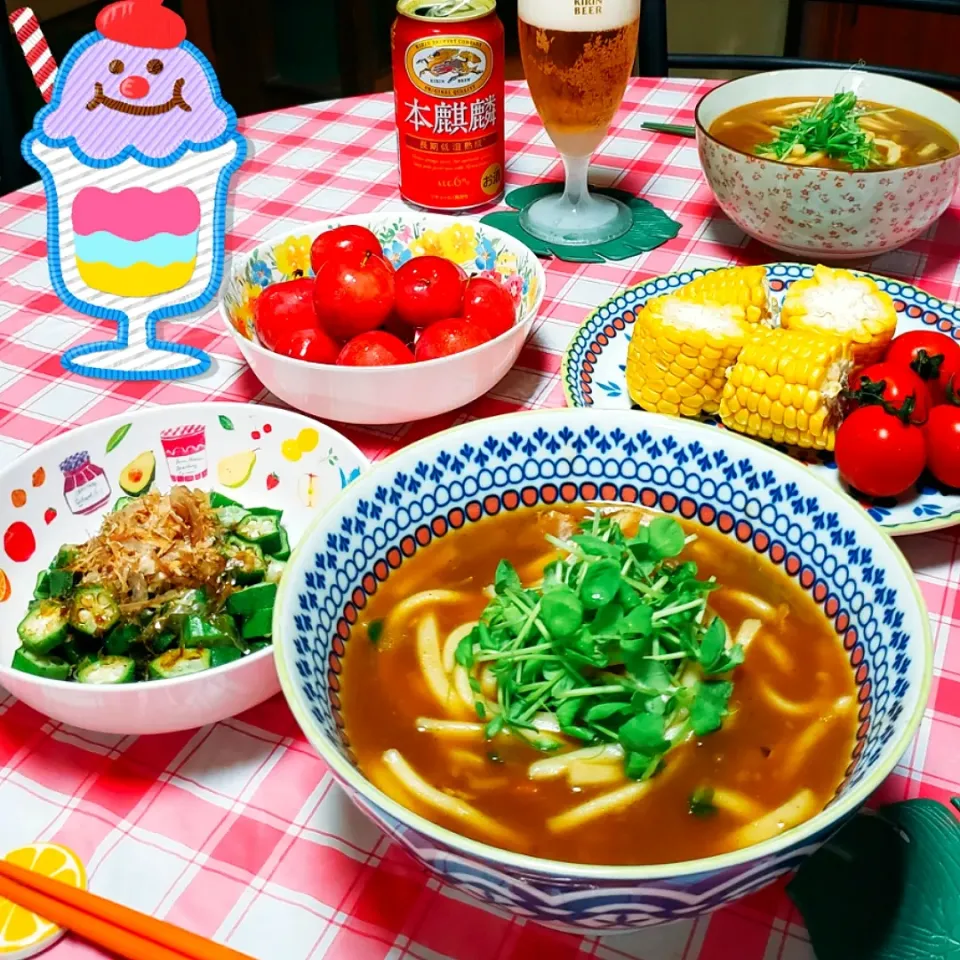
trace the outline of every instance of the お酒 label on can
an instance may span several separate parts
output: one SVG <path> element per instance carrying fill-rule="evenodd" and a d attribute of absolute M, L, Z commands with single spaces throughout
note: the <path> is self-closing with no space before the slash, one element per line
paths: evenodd
<path fill-rule="evenodd" d="M 457 212 L 491 204 L 502 196 L 504 185 L 505 149 L 504 124 L 504 30 L 495 10 L 497 0 L 400 0 L 392 37 L 394 79 L 402 198 L 412 205 L 433 211 Z"/>

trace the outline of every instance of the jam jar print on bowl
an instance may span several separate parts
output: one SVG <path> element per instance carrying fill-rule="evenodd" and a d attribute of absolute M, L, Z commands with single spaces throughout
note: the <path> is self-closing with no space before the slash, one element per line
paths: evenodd
<path fill-rule="evenodd" d="M 165 430 L 161 432 L 160 437 L 172 483 L 189 483 L 206 478 L 208 474 L 206 433 L 204 425 L 188 425 Z"/>
<path fill-rule="evenodd" d="M 111 494 L 111 487 L 103 469 L 92 463 L 88 452 L 84 451 L 70 456 L 59 465 L 64 475 L 64 497 L 72 514 L 87 515 L 94 512 L 109 501 Z"/>

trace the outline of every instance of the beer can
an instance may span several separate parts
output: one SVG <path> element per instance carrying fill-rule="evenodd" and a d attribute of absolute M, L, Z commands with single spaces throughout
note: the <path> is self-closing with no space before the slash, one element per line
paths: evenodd
<path fill-rule="evenodd" d="M 496 0 L 400 0 L 392 34 L 393 69 L 398 135 L 401 195 L 408 204 L 422 209 L 450 213 L 464 212 L 496 202 L 503 195 L 505 172 L 504 93 L 504 30 L 496 11 Z"/>

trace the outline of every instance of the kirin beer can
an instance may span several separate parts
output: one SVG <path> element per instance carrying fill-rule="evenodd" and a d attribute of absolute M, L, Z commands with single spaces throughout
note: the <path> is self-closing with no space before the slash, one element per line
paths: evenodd
<path fill-rule="evenodd" d="M 503 195 L 505 159 L 504 110 L 504 30 L 496 12 L 496 0 L 400 0 L 392 35 L 393 65 L 399 152 L 401 196 L 414 207 L 447 213 L 463 212 L 495 202 Z"/>

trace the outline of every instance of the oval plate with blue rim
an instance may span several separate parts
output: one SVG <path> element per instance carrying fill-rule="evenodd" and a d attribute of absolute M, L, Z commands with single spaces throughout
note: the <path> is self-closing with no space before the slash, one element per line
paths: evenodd
<path fill-rule="evenodd" d="M 576 408 L 631 409 L 633 405 L 624 384 L 627 352 L 636 316 L 648 300 L 674 291 L 713 270 L 695 269 L 652 279 L 622 293 L 593 312 L 579 328 L 566 351 L 560 373 L 567 404 Z M 926 476 L 920 486 L 896 499 L 861 501 L 873 519 L 892 536 L 930 532 L 960 523 L 960 494 L 937 486 Z M 898 314 L 897 335 L 914 330 L 935 329 L 960 340 L 960 307 L 946 303 L 904 282 L 869 274 L 894 300 Z M 780 302 L 793 281 L 813 275 L 813 266 L 793 263 L 773 263 L 766 267 L 772 295 Z M 831 454 L 793 448 L 785 451 L 808 465 L 830 483 L 843 488 Z M 706 421 L 720 426 L 714 417 Z"/>

